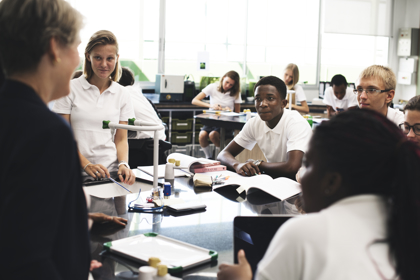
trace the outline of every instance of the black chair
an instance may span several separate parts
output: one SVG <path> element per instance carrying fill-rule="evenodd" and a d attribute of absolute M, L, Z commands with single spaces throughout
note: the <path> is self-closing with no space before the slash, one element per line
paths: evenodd
<path fill-rule="evenodd" d="M 129 149 L 129 164 L 131 168 L 135 168 L 138 166 L 149 166 L 153 165 L 153 153 L 154 141 L 151 137 L 147 139 L 128 139 Z M 159 164 L 166 164 L 166 158 L 165 151 L 166 151 L 172 148 L 172 144 L 170 142 L 159 140 Z"/>

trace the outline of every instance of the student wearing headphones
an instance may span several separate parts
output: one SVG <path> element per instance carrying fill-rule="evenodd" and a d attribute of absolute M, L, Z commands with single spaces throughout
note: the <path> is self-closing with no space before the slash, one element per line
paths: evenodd
<path fill-rule="evenodd" d="M 296 174 L 302 163 L 303 156 L 306 151 L 309 140 L 312 134 L 311 128 L 306 120 L 296 111 L 292 111 L 285 108 L 287 104 L 286 95 L 286 85 L 282 80 L 274 76 L 267 76 L 258 81 L 254 88 L 255 101 L 255 105 L 258 115 L 247 122 L 241 131 L 218 156 L 218 160 L 229 168 L 244 176 L 253 176 L 262 172 L 266 173 L 273 177 L 288 177 L 294 179 Z M 251 150 L 257 142 L 268 162 L 250 160 L 242 163 L 234 158 L 245 149 Z"/>

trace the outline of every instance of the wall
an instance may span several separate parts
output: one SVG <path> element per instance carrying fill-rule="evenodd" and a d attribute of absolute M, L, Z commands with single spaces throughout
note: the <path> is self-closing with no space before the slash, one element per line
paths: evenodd
<path fill-rule="evenodd" d="M 389 65 L 396 74 L 398 71 L 399 58 L 397 55 L 397 46 L 398 42 L 399 28 L 403 27 L 420 28 L 420 0 L 394 0 L 394 13 L 393 28 L 392 32 L 393 36 L 390 41 L 389 54 Z M 419 81 L 417 81 L 417 85 L 401 85 L 397 84 L 395 97 L 393 102 L 397 103 L 399 99 L 407 100 L 416 95 L 416 91 L 420 90 Z M 420 69 L 417 71 L 420 72 Z"/>

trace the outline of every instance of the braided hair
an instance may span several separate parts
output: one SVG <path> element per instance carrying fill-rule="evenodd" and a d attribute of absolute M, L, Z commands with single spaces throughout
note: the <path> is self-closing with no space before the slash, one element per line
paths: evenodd
<path fill-rule="evenodd" d="M 420 148 L 415 144 L 409 141 L 399 128 L 384 116 L 372 110 L 351 110 L 340 114 L 317 127 L 311 141 L 312 148 L 316 149 L 322 157 L 326 167 L 329 171 L 338 172 L 350 190 L 352 195 L 367 194 L 375 194 L 385 196 L 387 203 L 387 237 L 384 241 L 389 244 L 391 257 L 395 258 L 397 274 L 403 279 L 420 279 L 420 267 L 418 263 L 420 259 Z"/>

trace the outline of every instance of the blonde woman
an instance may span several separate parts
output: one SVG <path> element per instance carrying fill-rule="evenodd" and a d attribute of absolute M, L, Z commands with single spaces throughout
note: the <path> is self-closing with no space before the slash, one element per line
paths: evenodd
<path fill-rule="evenodd" d="M 292 109 L 296 110 L 302 113 L 309 113 L 309 108 L 307 104 L 306 97 L 302 87 L 298 85 L 297 84 L 299 80 L 299 70 L 297 65 L 292 63 L 291 63 L 289 64 L 288 64 L 284 71 L 284 81 L 286 85 L 288 90 L 294 90 L 295 92 L 295 97 L 296 101 L 299 101 L 301 105 L 300 106 L 296 104 L 292 103 Z M 293 100 L 291 101 L 289 97 L 289 102 L 293 102 Z"/>
<path fill-rule="evenodd" d="M 240 75 L 235 71 L 229 71 L 221 78 L 219 82 L 211 84 L 206 87 L 192 100 L 192 104 L 203 107 L 207 107 L 214 110 L 226 110 L 240 113 L 240 104 L 242 101 L 240 93 Z M 220 127 L 214 127 L 204 126 L 199 135 L 199 141 L 207 158 L 211 158 L 210 149 L 208 139 L 209 138 L 216 147 L 220 147 Z M 206 97 L 210 96 L 210 104 L 202 101 Z M 233 130 L 226 131 L 226 136 L 233 134 Z"/>
<path fill-rule="evenodd" d="M 71 91 L 70 95 L 57 101 L 54 105 L 53 110 L 61 115 L 71 123 L 78 145 L 80 161 L 81 166 L 86 173 L 96 179 L 110 177 L 110 172 L 116 172 L 119 178 L 123 183 L 134 184 L 135 176 L 128 164 L 128 146 L 126 130 L 117 129 L 113 136 L 109 130 L 102 129 L 102 120 L 108 120 L 122 124 L 127 124 L 129 118 L 135 117 L 132 106 L 129 92 L 123 87 L 117 83 L 121 75 L 121 67 L 119 62 L 118 43 L 114 34 L 110 31 L 102 30 L 92 35 L 86 47 L 85 52 L 83 75 L 71 81 Z"/>

